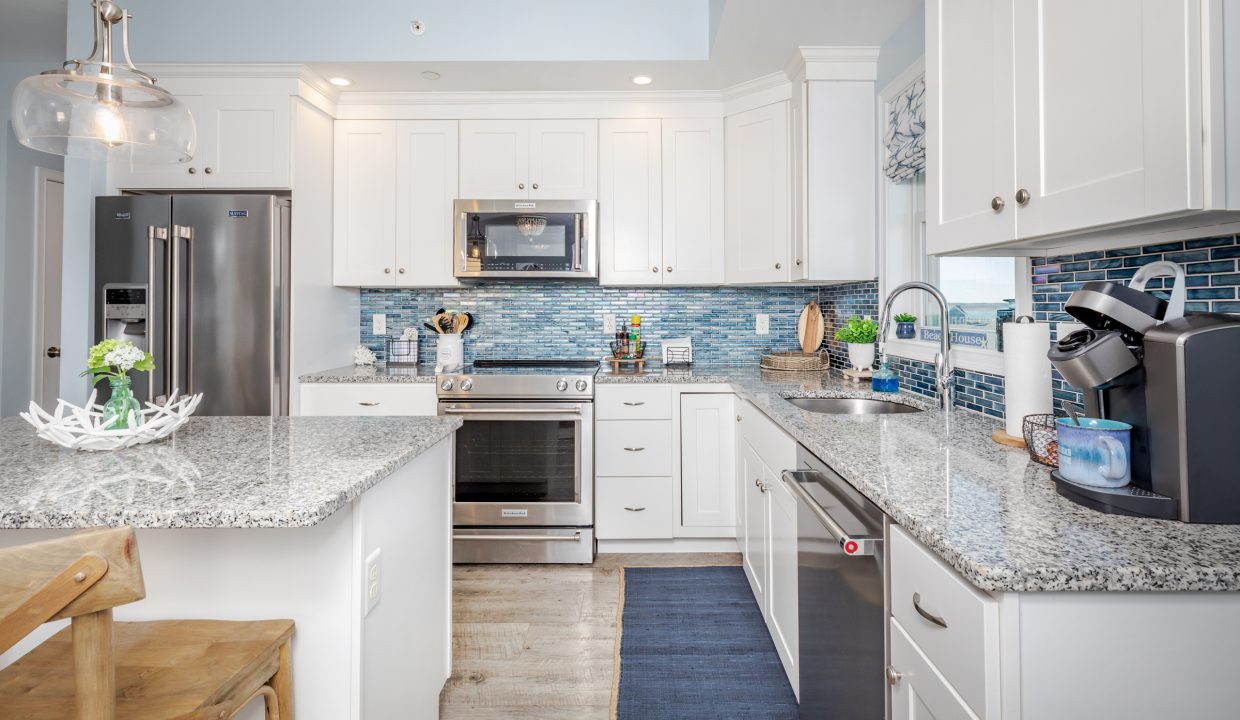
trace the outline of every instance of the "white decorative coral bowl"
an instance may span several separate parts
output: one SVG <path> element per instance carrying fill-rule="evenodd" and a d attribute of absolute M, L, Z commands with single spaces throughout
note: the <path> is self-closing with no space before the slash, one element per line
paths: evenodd
<path fill-rule="evenodd" d="M 61 399 L 53 413 L 49 414 L 32 401 L 29 412 L 20 413 L 21 417 L 35 427 L 39 437 L 69 449 L 89 451 L 109 451 L 160 440 L 172 434 L 194 413 L 202 398 L 202 394 L 178 397 L 175 389 L 163 406 L 151 403 L 140 413 L 131 413 L 128 419 L 129 428 L 113 429 L 116 420 L 104 421 L 103 407 L 95 403 L 96 393 L 92 393 L 83 409 Z"/>

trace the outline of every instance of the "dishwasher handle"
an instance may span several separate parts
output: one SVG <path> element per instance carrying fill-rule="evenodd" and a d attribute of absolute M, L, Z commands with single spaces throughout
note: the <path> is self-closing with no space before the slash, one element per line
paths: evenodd
<path fill-rule="evenodd" d="M 781 475 L 783 482 L 838 541 L 845 554 L 851 556 L 870 556 L 875 554 L 881 546 L 882 539 L 868 536 L 852 536 L 843 529 L 801 485 L 800 478 L 819 478 L 822 474 L 816 471 L 806 471 L 784 470 Z"/>

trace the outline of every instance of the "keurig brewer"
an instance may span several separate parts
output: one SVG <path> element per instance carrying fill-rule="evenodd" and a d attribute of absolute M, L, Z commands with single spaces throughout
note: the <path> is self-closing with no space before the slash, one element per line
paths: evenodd
<path fill-rule="evenodd" d="M 1119 489 L 1077 485 L 1052 472 L 1058 491 L 1067 498 L 1103 512 L 1173 519 L 1189 522 L 1240 523 L 1240 354 L 1240 320 L 1228 315 L 1204 313 L 1184 316 L 1185 278 L 1182 266 L 1160 261 L 1141 268 L 1128 286 L 1102 281 L 1085 283 L 1066 303 L 1065 310 L 1087 327 L 1060 338 L 1048 355 L 1068 383 L 1084 391 L 1087 416 L 1122 421 L 1133 426 L 1131 447 L 1132 483 Z M 1144 292 L 1149 280 L 1162 275 L 1176 278 L 1169 302 Z"/>

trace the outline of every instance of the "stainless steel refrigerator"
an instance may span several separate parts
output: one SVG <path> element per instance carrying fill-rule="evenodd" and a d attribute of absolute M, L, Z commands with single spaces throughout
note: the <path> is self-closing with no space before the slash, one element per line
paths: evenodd
<path fill-rule="evenodd" d="M 96 197 L 95 235 L 96 341 L 109 337 L 129 339 L 153 354 L 156 367 L 153 373 L 132 373 L 135 398 L 154 401 L 177 389 L 182 393 L 204 393 L 199 415 L 283 415 L 288 413 L 290 204 L 287 199 L 269 195 L 192 194 Z M 98 385 L 101 403 L 108 390 L 106 382 Z"/>

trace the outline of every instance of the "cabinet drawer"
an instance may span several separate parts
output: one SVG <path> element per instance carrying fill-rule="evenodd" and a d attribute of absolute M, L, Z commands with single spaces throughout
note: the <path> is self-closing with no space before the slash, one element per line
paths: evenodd
<path fill-rule="evenodd" d="M 601 477 L 596 480 L 596 531 L 598 539 L 669 539 L 673 537 L 674 523 L 673 479 L 669 477 Z"/>
<path fill-rule="evenodd" d="M 617 385 L 608 386 L 604 385 L 596 388 L 595 410 L 597 419 L 608 420 L 668 419 L 672 417 L 672 409 L 671 388 L 664 386 Z"/>
<path fill-rule="evenodd" d="M 778 475 L 784 470 L 796 468 L 797 443 L 761 411 L 748 402 L 738 403 L 739 430 L 740 435 L 757 453 L 763 462 Z"/>
<path fill-rule="evenodd" d="M 358 383 L 324 384 L 308 384 L 301 385 L 300 393 L 301 403 L 300 414 L 305 416 L 318 415 L 345 416 L 434 416 L 437 412 L 437 399 L 434 384 Z"/>
<path fill-rule="evenodd" d="M 596 453 L 595 476 L 639 476 L 644 477 L 672 475 L 672 433 L 670 421 L 638 421 L 615 420 L 596 422 Z"/>
<path fill-rule="evenodd" d="M 977 715 L 984 718 L 988 707 L 997 702 L 998 684 L 998 605 L 996 601 L 970 585 L 941 560 L 897 526 L 892 525 L 890 544 L 892 614 L 917 645 Z"/>

